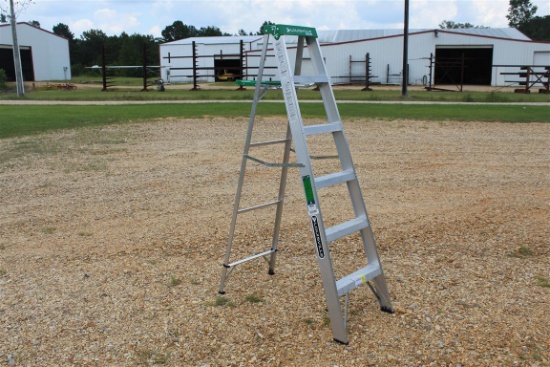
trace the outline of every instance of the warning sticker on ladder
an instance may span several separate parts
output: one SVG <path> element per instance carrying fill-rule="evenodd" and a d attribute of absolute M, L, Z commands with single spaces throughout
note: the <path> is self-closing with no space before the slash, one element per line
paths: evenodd
<path fill-rule="evenodd" d="M 312 216 L 311 219 L 312 229 L 313 231 L 316 244 L 316 247 L 319 258 L 322 259 L 325 257 L 325 252 L 323 247 L 322 238 L 320 232 L 318 220 L 316 216 Z"/>
<path fill-rule="evenodd" d="M 319 211 L 315 202 L 315 197 L 313 191 L 313 189 L 310 176 L 306 175 L 302 177 L 305 193 L 308 210 L 308 214 L 311 216 L 316 215 L 320 212 Z"/>

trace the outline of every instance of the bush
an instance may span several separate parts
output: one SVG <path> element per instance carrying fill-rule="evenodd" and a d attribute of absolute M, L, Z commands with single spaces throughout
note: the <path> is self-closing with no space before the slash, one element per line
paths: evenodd
<path fill-rule="evenodd" d="M 5 71 L 6 70 L 0 69 L 0 89 L 5 89 L 6 87 L 7 76 Z"/>

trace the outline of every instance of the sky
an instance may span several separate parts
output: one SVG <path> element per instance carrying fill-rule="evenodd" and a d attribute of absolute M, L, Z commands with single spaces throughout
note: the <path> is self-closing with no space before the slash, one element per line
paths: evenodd
<path fill-rule="evenodd" d="M 404 0 L 30 0 L 14 0 L 25 5 L 16 6 L 16 17 L 18 21 L 38 21 L 43 29 L 50 30 L 59 23 L 66 24 L 78 39 L 84 30 L 98 29 L 110 36 L 125 32 L 129 34 L 145 34 L 160 37 L 162 29 L 180 19 L 184 24 L 198 28 L 216 25 L 222 32 L 237 34 L 241 29 L 247 32 L 257 32 L 264 21 L 270 21 L 274 23 L 311 26 L 321 30 L 352 29 L 403 29 L 404 19 Z M 410 0 L 409 21 L 409 29 L 435 29 L 444 20 L 496 28 L 508 27 L 508 0 Z M 537 16 L 550 15 L 550 0 L 531 0 L 532 4 L 538 6 Z M 0 8 L 6 13 L 9 0 L 0 0 Z"/>

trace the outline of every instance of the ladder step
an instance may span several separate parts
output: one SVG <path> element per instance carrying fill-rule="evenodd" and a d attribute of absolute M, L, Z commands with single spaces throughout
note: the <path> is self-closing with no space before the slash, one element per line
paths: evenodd
<path fill-rule="evenodd" d="M 315 185 L 317 189 L 334 185 L 350 181 L 356 179 L 355 173 L 352 168 L 347 170 L 338 172 L 314 178 Z"/>
<path fill-rule="evenodd" d="M 330 82 L 327 75 L 304 76 L 300 75 L 296 75 L 292 78 L 296 84 L 306 84 L 304 85 L 313 84 L 325 84 Z"/>
<path fill-rule="evenodd" d="M 232 263 L 223 266 L 227 267 L 225 268 L 230 268 L 248 261 L 261 257 L 269 255 L 275 252 L 277 250 L 271 249 L 270 250 L 253 255 L 250 256 L 236 261 Z"/>
<path fill-rule="evenodd" d="M 303 126 L 303 131 L 306 136 L 317 134 L 330 133 L 341 131 L 342 131 L 342 126 L 341 122 L 334 122 L 332 123 L 328 123 L 317 125 L 313 125 Z"/>
<path fill-rule="evenodd" d="M 348 293 L 352 290 L 381 274 L 381 268 L 379 262 L 374 262 L 369 264 L 365 267 L 358 270 L 353 273 L 346 276 L 342 278 L 336 282 L 336 286 L 339 297 Z"/>
<path fill-rule="evenodd" d="M 327 242 L 331 242 L 368 227 L 368 221 L 366 215 L 362 215 L 355 218 L 331 227 L 326 229 L 325 233 Z"/>

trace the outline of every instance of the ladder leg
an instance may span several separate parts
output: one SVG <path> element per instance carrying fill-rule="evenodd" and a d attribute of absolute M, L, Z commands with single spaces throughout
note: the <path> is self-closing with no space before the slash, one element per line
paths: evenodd
<path fill-rule="evenodd" d="M 291 141 L 291 137 L 290 127 L 287 123 L 286 139 L 283 158 L 283 166 L 281 172 L 278 197 L 278 202 L 276 210 L 276 214 L 273 233 L 272 246 L 273 251 L 270 257 L 268 274 L 273 275 L 274 271 L 279 238 L 280 228 L 283 210 L 284 199 L 288 170 L 288 165 L 290 157 Z"/>
<path fill-rule="evenodd" d="M 367 259 L 369 263 L 374 262 L 378 262 L 380 269 L 380 274 L 372 279 L 375 285 L 375 294 L 379 302 L 382 311 L 390 313 L 394 313 L 389 292 L 379 256 L 376 246 L 375 239 L 370 224 L 369 226 L 362 231 L 361 234 Z"/>
<path fill-rule="evenodd" d="M 346 322 L 343 316 L 341 304 L 334 281 L 334 275 L 332 267 L 332 263 L 330 257 L 327 252 L 324 259 L 318 259 L 322 277 L 325 295 L 333 338 L 337 342 L 343 344 L 348 344 L 349 341 L 346 329 Z"/>
<path fill-rule="evenodd" d="M 240 201 L 244 180 L 247 160 L 246 156 L 248 155 L 252 139 L 252 135 L 256 114 L 257 106 L 261 97 L 261 84 L 259 81 L 262 80 L 265 58 L 267 47 L 267 41 L 268 37 L 267 34 L 264 38 L 264 43 L 262 51 L 262 60 L 258 73 L 258 83 L 256 84 L 253 102 L 250 115 L 249 120 L 240 172 L 238 185 L 236 193 L 229 234 L 226 247 L 226 251 L 224 259 L 219 290 L 219 294 L 224 294 L 225 283 L 229 274 L 229 266 L 228 266 L 231 253 L 231 249 L 237 220 L 238 213 L 240 206 Z"/>
<path fill-rule="evenodd" d="M 388 288 L 383 272 L 372 280 L 375 284 L 376 288 L 376 295 L 378 299 L 380 305 L 380 309 L 385 312 L 394 313 L 394 310 L 392 306 Z"/>
<path fill-rule="evenodd" d="M 231 249 L 236 225 L 238 212 L 240 205 L 240 200 L 244 179 L 247 159 L 243 156 L 241 167 L 241 171 L 239 176 L 239 180 L 237 190 L 235 197 L 234 207 L 231 221 L 229 234 L 226 246 L 226 250 L 223 265 L 220 284 L 219 289 L 219 294 L 225 294 L 224 287 L 225 289 L 225 283 L 228 275 L 229 267 L 228 265 L 231 253 Z M 245 148 L 245 155 L 248 150 L 249 146 L 249 140 L 246 141 Z M 251 115 L 251 120 L 249 124 L 249 130 L 252 130 L 253 118 Z"/>

